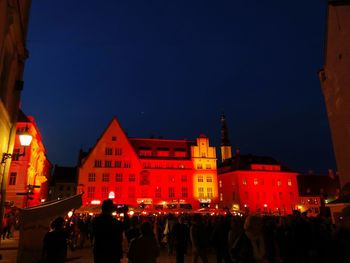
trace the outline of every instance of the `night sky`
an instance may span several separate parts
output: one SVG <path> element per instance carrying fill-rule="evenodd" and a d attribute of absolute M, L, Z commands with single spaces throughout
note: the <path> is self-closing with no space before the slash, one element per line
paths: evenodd
<path fill-rule="evenodd" d="M 220 146 L 220 115 L 223 110 L 226 114 L 232 146 L 240 148 L 242 154 L 270 155 L 295 170 L 301 172 L 313 171 L 324 173 L 335 165 L 327 116 L 317 72 L 323 66 L 323 52 L 325 29 L 326 0 L 290 1 L 242 1 L 176 0 L 172 1 L 80 0 L 32 1 L 32 5 L 27 45 L 30 53 L 25 70 L 25 86 L 22 95 L 22 109 L 28 115 L 34 116 L 41 132 L 49 159 L 54 164 L 75 166 L 81 146 L 86 150 L 93 146 L 112 118 L 116 115 L 129 137 L 159 137 L 175 139 L 194 139 L 201 133 L 207 134 L 213 146 Z"/>

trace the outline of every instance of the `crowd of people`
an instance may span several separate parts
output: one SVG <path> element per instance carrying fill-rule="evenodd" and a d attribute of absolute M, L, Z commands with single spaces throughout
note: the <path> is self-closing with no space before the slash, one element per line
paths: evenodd
<path fill-rule="evenodd" d="M 125 215 L 121 221 L 112 215 L 114 207 L 112 201 L 106 199 L 102 206 L 102 213 L 94 217 L 88 215 L 74 216 L 67 220 L 60 217 L 54 220 L 51 226 L 51 231 L 47 233 L 44 239 L 43 258 L 56 258 L 56 261 L 47 261 L 55 263 L 63 262 L 67 252 L 67 246 L 73 249 L 91 246 L 95 263 L 119 263 L 125 255 L 130 263 L 156 263 L 160 255 L 161 250 L 176 258 L 176 263 L 184 263 L 186 254 L 194 262 L 208 263 L 210 253 L 217 263 L 287 263 L 350 262 L 350 215 L 343 215 L 343 224 L 337 228 L 332 224 L 329 218 L 319 217 L 310 218 L 296 211 L 292 215 L 282 216 L 262 216 L 258 215 L 234 216 L 228 213 L 224 216 L 215 216 L 196 214 L 185 214 L 175 215 L 171 214 L 154 216 L 137 216 L 129 217 Z M 122 244 L 127 242 L 127 246 Z"/>

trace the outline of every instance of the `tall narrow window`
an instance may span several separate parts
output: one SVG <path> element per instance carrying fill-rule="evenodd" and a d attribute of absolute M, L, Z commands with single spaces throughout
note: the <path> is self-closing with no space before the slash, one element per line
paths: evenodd
<path fill-rule="evenodd" d="M 202 164 L 200 163 L 197 164 L 197 169 L 202 169 Z"/>
<path fill-rule="evenodd" d="M 115 198 L 121 198 L 122 196 L 122 187 L 119 186 L 115 188 Z"/>
<path fill-rule="evenodd" d="M 212 188 L 208 187 L 210 188 L 207 188 L 207 197 L 209 198 L 213 198 L 213 193 Z"/>
<path fill-rule="evenodd" d="M 110 173 L 103 173 L 102 176 L 102 181 L 105 182 L 109 182 L 110 175 L 108 174 Z"/>
<path fill-rule="evenodd" d="M 245 179 L 243 179 L 243 185 L 247 185 L 247 180 Z"/>
<path fill-rule="evenodd" d="M 161 187 L 157 186 L 155 190 L 155 197 L 157 198 L 161 198 L 162 197 L 161 194 Z"/>
<path fill-rule="evenodd" d="M 115 181 L 118 182 L 122 182 L 123 180 L 123 174 L 121 173 L 116 173 Z"/>
<path fill-rule="evenodd" d="M 101 160 L 95 160 L 94 162 L 94 166 L 97 167 L 101 167 L 102 165 L 102 164 Z"/>
<path fill-rule="evenodd" d="M 182 183 L 183 182 L 187 182 L 187 176 L 186 175 L 182 175 L 181 178 Z"/>
<path fill-rule="evenodd" d="M 212 182 L 213 181 L 211 176 L 208 176 L 206 179 L 207 182 Z"/>
<path fill-rule="evenodd" d="M 124 168 L 131 168 L 131 162 L 129 161 L 125 161 L 124 164 Z"/>
<path fill-rule="evenodd" d="M 129 174 L 129 182 L 135 182 L 136 180 L 135 174 Z"/>
<path fill-rule="evenodd" d="M 109 192 L 109 188 L 107 187 L 102 187 L 101 190 L 101 195 L 103 200 L 107 199 L 108 197 Z"/>
<path fill-rule="evenodd" d="M 198 182 L 203 182 L 203 175 L 198 175 Z"/>
<path fill-rule="evenodd" d="M 288 186 L 292 186 L 292 180 L 290 179 L 288 179 Z"/>
<path fill-rule="evenodd" d="M 258 185 L 258 179 L 256 178 L 254 178 L 254 185 Z"/>
<path fill-rule="evenodd" d="M 281 180 L 277 180 L 277 185 L 279 188 L 282 184 Z"/>
<path fill-rule="evenodd" d="M 113 152 L 112 148 L 106 147 L 105 150 L 105 155 L 112 155 L 112 151 Z"/>
<path fill-rule="evenodd" d="M 122 154 L 122 148 L 115 148 L 115 155 L 117 156 L 121 156 Z"/>
<path fill-rule="evenodd" d="M 115 161 L 114 164 L 115 168 L 121 168 L 122 164 L 122 162 L 120 161 Z"/>
<path fill-rule="evenodd" d="M 203 187 L 199 187 L 198 190 L 199 198 L 204 198 L 204 188 Z"/>
<path fill-rule="evenodd" d="M 168 191 L 168 197 L 170 198 L 174 198 L 175 196 L 175 191 L 174 187 L 169 187 L 168 189 L 169 193 Z"/>
<path fill-rule="evenodd" d="M 95 187 L 91 186 L 90 185 L 87 189 L 87 194 L 88 198 L 92 199 L 93 197 L 94 199 L 95 191 Z"/>
<path fill-rule="evenodd" d="M 108 168 L 112 167 L 112 161 L 108 160 L 105 160 L 105 167 L 109 167 Z"/>
<path fill-rule="evenodd" d="M 11 172 L 10 175 L 9 181 L 9 185 L 15 185 L 16 184 L 16 180 L 17 174 L 16 172 Z"/>
<path fill-rule="evenodd" d="M 187 198 L 188 196 L 188 188 L 186 187 L 182 187 L 181 190 L 182 194 L 182 198 Z"/>

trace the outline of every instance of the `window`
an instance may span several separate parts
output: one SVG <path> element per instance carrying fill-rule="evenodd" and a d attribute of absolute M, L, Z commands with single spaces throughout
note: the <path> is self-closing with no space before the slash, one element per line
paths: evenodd
<path fill-rule="evenodd" d="M 212 177 L 210 176 L 209 175 L 206 179 L 207 182 L 212 182 Z"/>
<path fill-rule="evenodd" d="M 168 180 L 170 182 L 175 182 L 175 177 L 171 175 L 169 175 Z"/>
<path fill-rule="evenodd" d="M 103 200 L 107 199 L 108 197 L 109 192 L 109 188 L 107 187 L 102 187 L 101 190 L 101 195 Z"/>
<path fill-rule="evenodd" d="M 206 169 L 211 169 L 211 165 L 210 164 L 206 164 Z"/>
<path fill-rule="evenodd" d="M 88 198 L 94 198 L 95 192 L 95 187 L 91 186 L 90 185 L 87 189 L 87 194 Z"/>
<path fill-rule="evenodd" d="M 96 180 L 96 174 L 94 173 L 89 173 L 88 176 L 88 182 L 95 182 Z"/>
<path fill-rule="evenodd" d="M 203 187 L 200 187 L 198 188 L 199 198 L 204 198 L 204 188 Z"/>
<path fill-rule="evenodd" d="M 198 175 L 198 182 L 203 182 L 204 180 L 203 179 L 203 175 Z"/>
<path fill-rule="evenodd" d="M 121 156 L 122 154 L 122 148 L 115 148 L 115 155 L 117 156 Z"/>
<path fill-rule="evenodd" d="M 136 178 L 135 174 L 129 174 L 129 182 L 135 182 L 136 180 Z"/>
<path fill-rule="evenodd" d="M 134 198 L 135 196 L 135 187 L 129 187 L 128 190 L 128 197 L 130 198 Z"/>
<path fill-rule="evenodd" d="M 150 183 L 149 176 L 149 172 L 142 172 L 140 175 L 140 185 L 149 185 Z"/>
<path fill-rule="evenodd" d="M 183 169 L 185 168 L 185 165 L 182 163 L 181 162 L 178 166 L 178 168 Z"/>
<path fill-rule="evenodd" d="M 112 155 L 112 151 L 113 152 L 112 148 L 106 147 L 105 150 L 105 155 Z"/>
<path fill-rule="evenodd" d="M 222 181 L 220 179 L 219 183 L 219 187 L 222 188 Z"/>
<path fill-rule="evenodd" d="M 213 193 L 212 188 L 207 188 L 207 197 L 209 198 L 213 198 Z"/>
<path fill-rule="evenodd" d="M 20 150 L 21 149 L 17 148 L 13 150 L 12 159 L 12 161 L 18 161 L 19 159 Z"/>
<path fill-rule="evenodd" d="M 202 152 L 201 155 L 202 158 L 205 158 L 206 157 L 206 153 L 204 152 Z"/>
<path fill-rule="evenodd" d="M 102 176 L 102 181 L 105 182 L 109 182 L 110 177 L 109 173 L 103 173 Z"/>
<path fill-rule="evenodd" d="M 282 184 L 281 180 L 277 180 L 277 185 L 279 188 Z"/>
<path fill-rule="evenodd" d="M 112 161 L 108 160 L 105 160 L 105 167 L 110 167 L 108 168 L 112 167 Z"/>
<path fill-rule="evenodd" d="M 95 160 L 94 165 L 96 167 L 101 167 L 102 165 L 102 164 L 101 160 Z"/>
<path fill-rule="evenodd" d="M 197 169 L 202 169 L 202 164 L 200 163 L 197 164 Z"/>
<path fill-rule="evenodd" d="M 122 187 L 119 186 L 115 188 L 115 198 L 121 198 L 122 196 Z"/>
<path fill-rule="evenodd" d="M 182 175 L 181 178 L 181 182 L 187 182 L 187 176 L 186 175 Z"/>
<path fill-rule="evenodd" d="M 124 168 L 131 168 L 131 162 L 129 161 L 124 161 Z"/>
<path fill-rule="evenodd" d="M 254 185 L 258 185 L 258 179 L 256 178 L 254 178 Z"/>
<path fill-rule="evenodd" d="M 16 180 L 17 174 L 16 172 L 11 172 L 10 175 L 9 181 L 9 185 L 15 185 L 16 184 Z"/>
<path fill-rule="evenodd" d="M 174 187 L 169 187 L 168 192 L 169 190 L 168 195 L 169 198 L 174 198 L 175 196 L 175 191 Z"/>
<path fill-rule="evenodd" d="M 123 174 L 121 173 L 116 173 L 115 181 L 118 182 L 122 182 L 123 180 Z"/>
<path fill-rule="evenodd" d="M 292 180 L 290 179 L 288 179 L 288 184 L 287 182 L 288 186 L 292 186 Z"/>
<path fill-rule="evenodd" d="M 245 179 L 243 179 L 243 185 L 247 185 L 247 180 Z"/>
<path fill-rule="evenodd" d="M 112 136 L 112 141 L 116 141 L 117 139 L 117 137 L 116 136 Z"/>
<path fill-rule="evenodd" d="M 157 198 L 161 198 L 161 187 L 157 186 L 155 190 L 155 197 Z"/>
<path fill-rule="evenodd" d="M 182 198 L 187 198 L 188 196 L 188 188 L 186 187 L 182 187 L 181 190 L 182 194 Z"/>
<path fill-rule="evenodd" d="M 220 193 L 220 201 L 223 201 L 223 193 Z"/>
<path fill-rule="evenodd" d="M 121 168 L 122 164 L 122 162 L 120 161 L 115 161 L 114 164 L 115 168 Z"/>

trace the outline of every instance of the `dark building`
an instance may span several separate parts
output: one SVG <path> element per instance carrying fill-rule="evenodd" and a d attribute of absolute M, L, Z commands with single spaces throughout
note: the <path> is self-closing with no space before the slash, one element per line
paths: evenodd
<path fill-rule="evenodd" d="M 64 198 L 72 196 L 76 194 L 77 184 L 77 168 L 75 167 L 66 167 L 55 165 L 54 169 L 53 170 L 52 178 L 50 183 L 49 198 L 50 200 L 54 200 L 60 198 Z"/>

